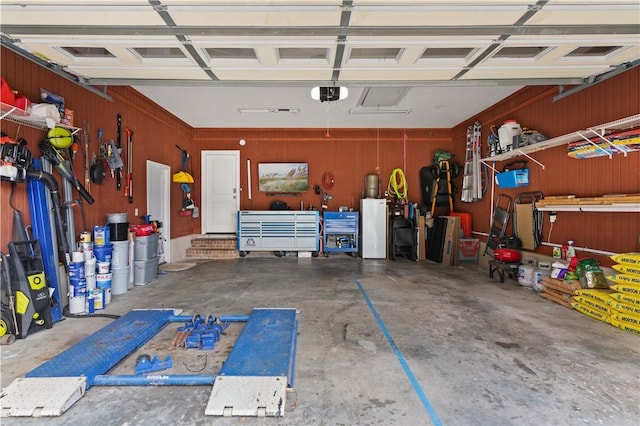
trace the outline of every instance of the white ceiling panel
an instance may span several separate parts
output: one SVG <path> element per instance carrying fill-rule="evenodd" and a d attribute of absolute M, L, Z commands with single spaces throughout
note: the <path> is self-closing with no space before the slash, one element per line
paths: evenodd
<path fill-rule="evenodd" d="M 455 26 L 476 25 L 479 21 L 484 25 L 512 25 L 526 10 L 526 6 L 519 9 L 521 10 L 497 11 L 471 11 L 467 13 L 460 13 L 460 10 L 444 11 L 433 10 L 431 11 L 419 11 L 405 10 L 411 8 L 404 8 L 391 14 L 387 11 L 364 10 L 358 9 L 353 12 L 351 23 L 353 27 L 364 26 Z"/>
<path fill-rule="evenodd" d="M 209 81 L 208 76 L 199 68 L 180 68 L 176 67 L 172 68 L 168 67 L 164 68 L 158 67 L 151 69 L 147 69 L 135 67 L 123 67 L 101 68 L 86 66 L 73 66 L 69 69 L 75 73 L 86 76 L 92 79 L 114 78 L 131 79 L 147 78 L 152 77 L 156 80 L 194 80 Z M 160 105 L 169 110 L 172 108 L 168 105 Z M 205 103 L 205 100 L 200 101 Z"/>
<path fill-rule="evenodd" d="M 67 77 L 91 88 L 113 85 L 132 85 L 193 126 L 215 126 L 203 112 L 215 111 L 224 124 L 237 127 L 272 126 L 322 127 L 326 120 L 322 112 L 329 108 L 336 123 L 346 127 L 371 126 L 392 126 L 399 118 L 351 114 L 363 89 L 375 87 L 392 91 L 410 88 L 397 107 L 412 111 L 401 120 L 417 127 L 451 127 L 525 85 L 576 85 L 585 87 L 640 64 L 640 2 L 636 0 L 551 0 L 545 3 L 528 0 L 248 0 L 121 0 L 110 2 L 95 0 L 66 0 L 62 2 L 39 0 L 0 0 L 0 29 L 3 46 L 31 59 L 44 58 L 53 72 L 72 71 Z M 342 85 L 350 88 L 350 98 L 327 105 L 311 100 L 308 93 L 312 86 Z M 300 111 L 262 118 L 237 114 L 237 108 L 260 104 L 264 95 L 267 105 L 274 99 L 283 102 L 273 107 L 295 107 Z M 178 96 L 165 96 L 173 85 L 188 95 L 187 110 L 176 104 Z M 521 48 L 534 53 L 528 58 Z"/>
<path fill-rule="evenodd" d="M 8 4 L 2 4 L 2 23 L 19 22 L 23 25 L 61 25 L 79 25 L 77 24 L 106 26 L 113 25 L 135 25 L 139 26 L 158 25 L 164 25 L 164 21 L 148 4 L 139 6 L 139 2 L 131 5 L 119 5 L 119 3 L 112 5 L 105 5 L 103 1 L 101 5 L 85 5 L 79 6 L 73 5 L 61 6 L 49 2 L 41 5 L 12 6 Z"/>
<path fill-rule="evenodd" d="M 199 10 L 194 10 L 184 11 L 174 8 L 168 10 L 178 25 L 195 26 L 267 26 L 278 27 L 283 26 L 294 27 L 317 26 L 336 26 L 340 24 L 340 18 L 341 14 L 337 7 L 333 7 L 334 11 L 325 12 L 320 14 L 314 11 L 289 11 L 285 10 L 263 11 L 238 10 L 220 11 L 212 11 L 210 7 Z"/>
<path fill-rule="evenodd" d="M 273 6 L 279 7 L 284 6 L 291 7 L 295 6 L 300 7 L 301 5 L 310 6 L 330 6 L 328 5 L 339 6 L 343 4 L 342 0 L 256 0 L 237 0 L 233 1 L 227 0 L 164 0 L 160 3 L 164 5 L 175 6 L 197 6 L 201 5 L 222 7 L 231 8 L 244 8 L 253 9 L 262 7 Z"/>
<path fill-rule="evenodd" d="M 561 2 L 551 3 L 547 5 L 527 22 L 527 25 L 607 25 L 638 24 L 640 21 L 640 16 L 638 12 L 639 2 L 635 2 L 625 3 L 611 0 L 610 2 L 577 2 L 573 3 Z"/>
<path fill-rule="evenodd" d="M 293 80 L 310 81 L 308 82 L 321 81 L 329 81 L 331 78 L 331 70 L 323 69 L 305 69 L 301 68 L 291 69 L 243 69 L 237 68 L 233 69 L 223 68 L 216 68 L 215 73 L 221 80 L 240 81 L 249 81 L 254 82 L 264 80 L 280 82 L 284 84 Z"/>
<path fill-rule="evenodd" d="M 536 66 L 532 67 L 521 66 L 517 70 L 512 67 L 506 67 L 502 68 L 490 66 L 478 66 L 464 75 L 462 79 L 468 79 L 473 80 L 478 79 L 483 80 L 533 78 L 557 79 L 573 77 L 577 74 L 594 75 L 607 71 L 609 68 L 605 66 L 568 66 L 548 67 L 550 68 Z"/>
<path fill-rule="evenodd" d="M 364 68 L 351 69 L 344 67 L 341 72 L 341 81 L 368 81 L 373 82 L 380 81 L 381 78 L 385 78 L 391 81 L 405 81 L 414 83 L 427 80 L 438 81 L 449 80 L 461 70 L 461 67 L 439 68 L 435 68 L 431 67 L 427 69 L 414 68 L 406 69 L 362 69 Z"/>

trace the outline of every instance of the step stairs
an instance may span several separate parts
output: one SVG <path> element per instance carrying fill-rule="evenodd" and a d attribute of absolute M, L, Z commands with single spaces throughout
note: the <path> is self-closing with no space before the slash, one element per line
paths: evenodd
<path fill-rule="evenodd" d="M 186 258 L 191 259 L 235 259 L 240 257 L 237 247 L 237 238 L 235 234 L 226 234 L 222 235 L 204 235 L 191 239 L 191 245 L 186 251 Z"/>

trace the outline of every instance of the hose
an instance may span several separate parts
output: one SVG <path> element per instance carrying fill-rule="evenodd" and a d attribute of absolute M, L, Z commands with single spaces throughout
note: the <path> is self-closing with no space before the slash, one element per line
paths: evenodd
<path fill-rule="evenodd" d="M 399 200 L 408 200 L 408 189 L 406 179 L 403 170 L 400 168 L 396 168 L 391 173 L 388 185 L 387 190 L 389 194 L 395 196 Z"/>

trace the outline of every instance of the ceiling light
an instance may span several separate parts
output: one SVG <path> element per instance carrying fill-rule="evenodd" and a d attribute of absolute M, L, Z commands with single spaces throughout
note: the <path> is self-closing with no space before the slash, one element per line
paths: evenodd
<path fill-rule="evenodd" d="M 344 87 L 338 87 L 334 86 L 324 87 L 315 87 L 311 89 L 311 98 L 314 100 L 320 100 L 321 102 L 330 101 L 342 100 L 348 98 L 348 88 Z"/>
<path fill-rule="evenodd" d="M 278 113 L 282 112 L 295 113 L 299 113 L 299 108 L 288 108 L 266 107 L 242 107 L 237 109 L 241 113 Z"/>
<path fill-rule="evenodd" d="M 348 113 L 357 115 L 360 114 L 407 114 L 411 112 L 411 109 L 385 109 L 373 108 L 367 109 L 361 108 L 363 109 L 350 109 Z"/>

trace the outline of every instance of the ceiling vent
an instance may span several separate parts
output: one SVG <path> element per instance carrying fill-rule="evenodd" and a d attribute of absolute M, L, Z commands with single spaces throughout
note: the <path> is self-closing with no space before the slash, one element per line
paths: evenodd
<path fill-rule="evenodd" d="M 379 107 L 396 107 L 409 91 L 409 87 L 366 87 L 363 91 L 358 103 L 358 107 L 372 108 Z"/>

